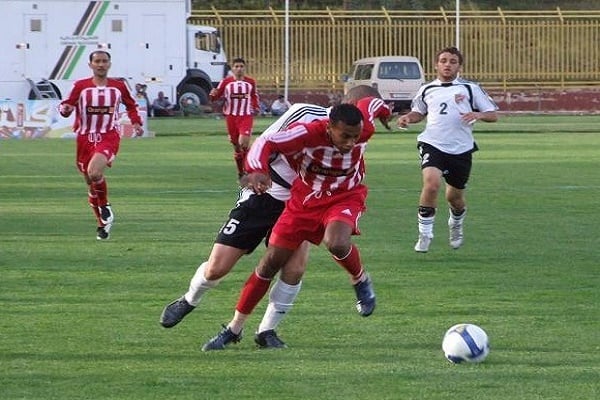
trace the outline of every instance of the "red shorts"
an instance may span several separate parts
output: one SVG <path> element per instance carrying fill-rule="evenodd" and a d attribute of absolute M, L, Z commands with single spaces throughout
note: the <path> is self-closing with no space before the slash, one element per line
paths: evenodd
<path fill-rule="evenodd" d="M 291 249 L 297 249 L 304 239 L 318 246 L 323 239 L 325 228 L 331 221 L 341 221 L 353 227 L 353 235 L 359 235 L 358 221 L 366 209 L 365 204 L 368 190 L 366 186 L 360 185 L 350 190 L 343 190 L 331 192 L 324 192 L 312 193 L 299 179 L 294 182 L 290 197 L 282 214 L 273 228 L 269 241 L 269 245 Z"/>
<path fill-rule="evenodd" d="M 88 164 L 95 153 L 101 153 L 107 158 L 109 167 L 110 167 L 118 152 L 120 143 L 120 135 L 116 132 L 109 132 L 104 134 L 83 134 L 77 135 L 76 161 L 78 170 L 83 174 L 87 174 Z"/>
<path fill-rule="evenodd" d="M 230 142 L 236 146 L 239 142 L 239 135 L 251 136 L 252 133 L 254 117 L 251 115 L 245 115 L 241 116 L 233 115 L 226 115 L 225 118 L 228 133 Z"/>

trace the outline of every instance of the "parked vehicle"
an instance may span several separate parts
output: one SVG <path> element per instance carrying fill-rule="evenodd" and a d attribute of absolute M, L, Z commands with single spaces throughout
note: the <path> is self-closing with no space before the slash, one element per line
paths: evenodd
<path fill-rule="evenodd" d="M 350 74 L 345 78 L 344 93 L 355 86 L 362 85 L 367 85 L 376 88 L 386 102 L 394 104 L 394 111 L 401 111 L 409 109 L 412 101 L 417 91 L 425 82 L 424 72 L 421 63 L 417 58 L 408 56 L 384 56 L 359 59 L 354 62 Z"/>
<path fill-rule="evenodd" d="M 95 49 L 104 49 L 111 54 L 113 61 L 109 76 L 126 79 L 132 91 L 136 84 L 146 85 L 147 96 L 151 101 L 161 91 L 181 105 L 189 108 L 208 104 L 208 93 L 228 72 L 227 61 L 218 30 L 213 27 L 186 24 L 191 10 L 190 0 L 144 1 L 140 0 L 99 1 L 77 0 L 0 0 L 3 51 L 0 66 L 0 98 L 17 101 L 40 99 L 61 99 L 67 97 L 74 80 L 89 76 L 88 54 Z"/>

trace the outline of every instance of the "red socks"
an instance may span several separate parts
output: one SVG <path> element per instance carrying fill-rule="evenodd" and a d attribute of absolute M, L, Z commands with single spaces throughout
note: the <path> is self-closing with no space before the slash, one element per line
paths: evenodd
<path fill-rule="evenodd" d="M 362 265 L 359 251 L 357 247 L 352 243 L 349 253 L 344 257 L 339 259 L 333 255 L 333 259 L 349 273 L 354 281 L 360 281 L 364 272 Z"/>
<path fill-rule="evenodd" d="M 98 199 L 96 195 L 93 192 L 91 185 L 88 188 L 88 200 L 90 207 L 91 207 L 98 222 L 98 226 L 102 226 L 101 217 L 100 212 L 98 208 Z"/>
<path fill-rule="evenodd" d="M 272 280 L 259 277 L 255 270 L 253 272 L 244 285 L 240 297 L 236 306 L 237 311 L 243 314 L 249 315 L 267 292 Z"/>
<path fill-rule="evenodd" d="M 100 206 L 104 206 L 108 203 L 107 196 L 107 186 L 106 181 L 103 177 L 101 180 L 96 182 L 92 182 L 91 187 L 92 190 L 95 194 L 97 198 L 97 205 Z"/>
<path fill-rule="evenodd" d="M 234 151 L 234 159 L 238 170 L 238 174 L 241 176 L 244 172 L 244 165 L 246 157 L 246 156 L 248 152 L 247 150 L 242 150 L 238 151 Z"/>

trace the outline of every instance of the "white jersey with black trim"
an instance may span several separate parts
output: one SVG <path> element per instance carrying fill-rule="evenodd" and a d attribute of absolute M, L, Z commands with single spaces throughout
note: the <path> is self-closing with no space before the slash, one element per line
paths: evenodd
<path fill-rule="evenodd" d="M 318 119 L 324 119 L 328 117 L 329 113 L 329 108 L 325 108 L 320 106 L 302 103 L 296 103 L 262 133 L 263 135 L 284 130 L 294 123 L 308 123 Z M 272 187 L 266 192 L 276 199 L 283 201 L 289 200 L 290 195 L 290 189 L 293 182 L 298 176 L 297 172 L 291 168 L 285 157 L 277 154 L 269 164 L 271 173 Z"/>
<path fill-rule="evenodd" d="M 424 85 L 420 88 L 412 102 L 411 110 L 427 116 L 427 121 L 424 131 L 418 135 L 417 140 L 429 144 L 446 153 L 453 154 L 461 154 L 474 149 L 473 125 L 462 122 L 461 115 L 472 111 L 480 112 L 495 111 L 498 107 L 485 91 L 476 83 L 459 78 L 451 82 L 442 82 L 438 79 Z"/>

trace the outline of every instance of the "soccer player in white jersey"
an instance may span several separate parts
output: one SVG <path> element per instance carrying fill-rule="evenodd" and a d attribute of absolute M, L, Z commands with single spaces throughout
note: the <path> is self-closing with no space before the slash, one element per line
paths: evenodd
<path fill-rule="evenodd" d="M 223 277 L 228 274 L 242 256 L 251 253 L 267 235 L 282 211 L 286 200 L 289 199 L 291 185 L 297 174 L 283 157 L 279 156 L 270 162 L 271 187 L 264 195 L 258 195 L 249 189 L 242 189 L 236 207 L 232 210 L 217 236 L 208 260 L 200 265 L 192 279 L 188 290 L 184 295 L 166 306 L 160 318 L 160 324 L 166 328 L 174 327 L 190 312 L 194 310 L 206 292 L 217 286 Z M 264 347 L 280 347 L 284 344 L 276 336 L 274 330 L 285 314 L 291 307 L 301 287 L 301 280 L 306 267 L 309 246 L 306 242 L 282 269 L 280 279 L 272 286 L 269 304 L 258 333 L 268 332 L 266 338 L 269 342 Z M 376 90 L 367 86 L 360 86 L 352 89 L 347 95 L 344 101 L 357 104 L 365 114 L 367 134 L 371 135 L 375 131 L 374 120 L 379 118 L 385 126 L 391 115 L 389 108 L 384 104 Z M 292 125 L 327 118 L 329 109 L 315 105 L 296 103 L 281 117 L 270 126 L 263 134 L 278 132 Z M 241 335 L 239 330 L 234 333 L 227 329 L 228 335 L 221 344 L 221 349 L 230 342 L 237 342 Z"/>
<path fill-rule="evenodd" d="M 239 179 L 243 174 L 244 161 L 249 148 L 253 128 L 254 116 L 260 112 L 258 93 L 255 80 L 245 74 L 246 62 L 241 58 L 235 58 L 232 63 L 231 72 L 232 74 L 223 79 L 216 88 L 211 90 L 209 96 L 212 101 L 224 99 L 222 110 L 225 120 L 229 138 L 234 150 L 234 160 L 236 164 L 238 172 Z"/>
<path fill-rule="evenodd" d="M 472 167 L 472 153 L 478 150 L 472 132 L 474 123 L 478 121 L 497 122 L 497 106 L 481 87 L 476 83 L 459 78 L 464 56 L 456 47 L 447 47 L 436 54 L 436 64 L 437 79 L 422 86 L 413 100 L 410 112 L 398 119 L 398 127 L 405 128 L 410 124 L 419 122 L 427 116 L 425 129 L 417 138 L 421 164 L 423 184 L 419 202 L 418 217 L 418 240 L 414 248 L 416 252 L 427 252 L 434 236 L 434 222 L 436 211 L 438 194 L 442 185 L 442 178 L 446 183 L 445 197 L 449 207 L 449 244 L 454 249 L 458 249 L 463 243 L 463 225 L 467 210 L 465 191 Z"/>
<path fill-rule="evenodd" d="M 107 74 L 111 65 L 110 53 L 102 50 L 95 50 L 89 56 L 89 66 L 93 72 L 92 77 L 76 81 L 68 98 L 60 103 L 59 112 L 64 117 L 68 117 L 75 110 L 75 120 L 73 129 L 77 136 L 77 146 L 76 155 L 77 167 L 83 175 L 88 187 L 88 201 L 95 215 L 98 224 L 96 234 L 97 240 L 105 240 L 109 238 L 110 230 L 114 221 L 114 214 L 108 199 L 108 193 L 104 170 L 112 164 L 118 152 L 120 141 L 119 106 L 122 102 L 125 106 L 127 113 L 133 125 L 134 132 L 137 136 L 143 134 L 142 121 L 138 113 L 136 103 L 125 84 L 120 80 L 108 78 Z"/>

